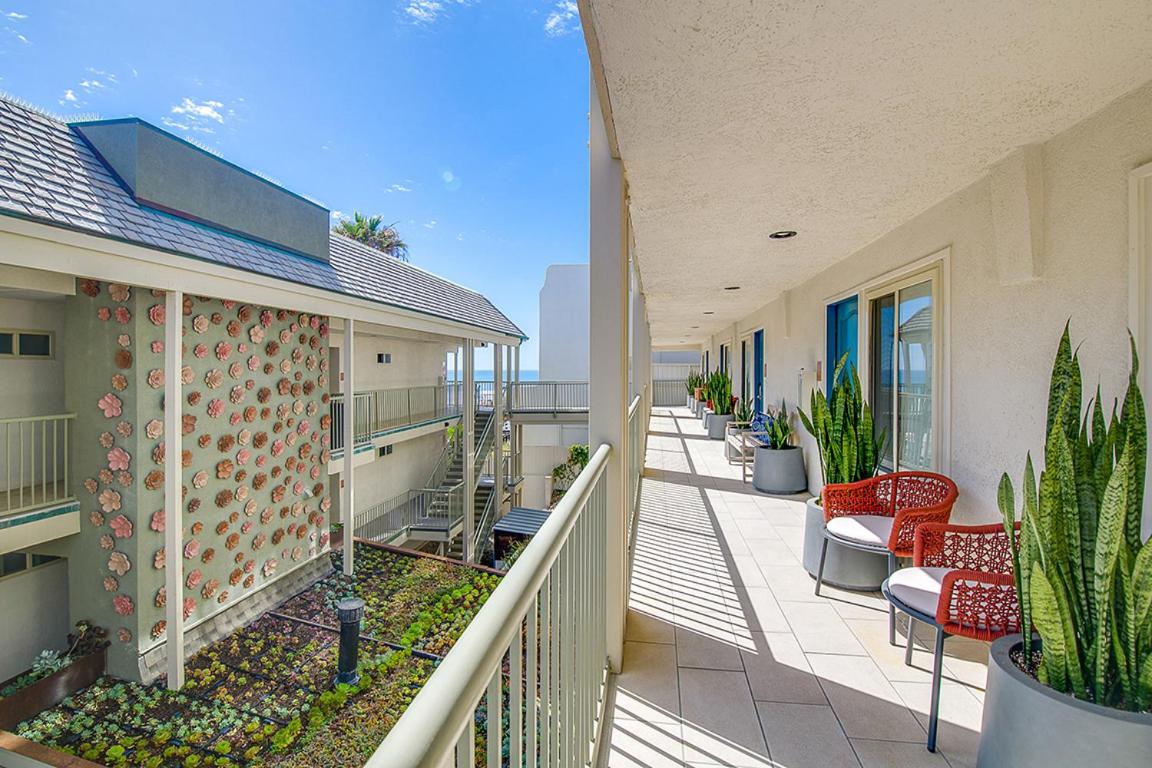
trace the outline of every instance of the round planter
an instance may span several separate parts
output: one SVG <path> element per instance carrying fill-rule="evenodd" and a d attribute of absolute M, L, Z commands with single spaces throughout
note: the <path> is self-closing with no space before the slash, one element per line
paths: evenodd
<path fill-rule="evenodd" d="M 853 591 L 877 591 L 888 575 L 887 556 L 846 547 L 830 540 L 828 549 L 823 578 L 825 584 Z M 813 498 L 807 502 L 803 559 L 803 567 L 814 579 L 818 571 L 823 538 L 824 520 L 823 509 L 816 503 L 817 499 Z"/>
<path fill-rule="evenodd" d="M 723 415 L 713 414 L 707 419 L 706 424 L 709 438 L 713 440 L 724 440 L 727 424 L 734 419 L 734 414 L 725 414 Z"/>
<path fill-rule="evenodd" d="M 977 767 L 1048 768 L 1052 766 L 1152 766 L 1152 714 L 1127 712 L 1082 701 L 1043 685 L 1019 669 L 1010 659 L 1010 652 L 1022 643 L 1020 634 L 997 639 L 991 646 Z"/>
<path fill-rule="evenodd" d="M 754 488 L 759 491 L 772 494 L 792 494 L 801 493 L 807 490 L 807 477 L 804 465 L 803 450 L 795 445 L 779 449 L 757 446 L 753 454 L 753 474 L 752 483 Z"/>

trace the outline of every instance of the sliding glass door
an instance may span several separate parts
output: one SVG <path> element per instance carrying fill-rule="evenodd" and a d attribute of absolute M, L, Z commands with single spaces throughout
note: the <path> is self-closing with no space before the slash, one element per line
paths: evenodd
<path fill-rule="evenodd" d="M 871 405 L 877 430 L 884 429 L 887 436 L 882 466 L 886 470 L 930 470 L 936 468 L 937 456 L 936 400 L 939 347 L 937 272 L 934 268 L 868 294 L 869 342 L 868 375 Z"/>
<path fill-rule="evenodd" d="M 858 314 L 859 299 L 854 296 L 827 306 L 826 331 L 827 354 L 826 363 L 827 369 L 826 374 L 830 380 L 840 359 L 847 353 L 847 361 L 841 375 L 846 376 L 852 366 L 858 366 L 857 356 L 859 319 Z M 827 390 L 831 392 L 830 385 Z"/>
<path fill-rule="evenodd" d="M 764 358 L 764 330 L 757 330 L 753 336 L 753 380 L 754 406 L 756 413 L 765 413 L 763 392 Z"/>

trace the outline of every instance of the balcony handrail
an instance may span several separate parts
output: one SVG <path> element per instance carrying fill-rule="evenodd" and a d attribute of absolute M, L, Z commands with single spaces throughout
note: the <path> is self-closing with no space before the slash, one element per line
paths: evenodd
<path fill-rule="evenodd" d="M 1 492 L 6 503 L 2 514 L 9 515 L 40 508 L 72 499 L 69 476 L 70 425 L 76 417 L 75 412 L 29 416 L 11 417 L 0 419 L 3 443 L 4 488 Z"/>
<path fill-rule="evenodd" d="M 362 445 L 370 441 L 376 433 L 391 428 L 409 427 L 430 419 L 451 418 L 462 414 L 462 408 L 456 393 L 458 385 L 451 383 L 355 391 L 353 397 L 353 425 L 355 445 Z M 344 423 L 342 410 L 346 399 L 343 392 L 329 395 L 329 412 L 331 416 L 331 447 L 333 451 L 343 450 L 347 438 L 343 434 Z"/>
<path fill-rule="evenodd" d="M 606 444 L 599 446 L 583 470 L 422 689 L 369 760 L 364 768 L 441 768 L 458 744 L 468 753 L 474 738 L 474 712 L 485 692 L 498 701 L 501 697 L 502 664 L 506 652 L 510 657 L 512 707 L 510 724 L 518 733 L 511 741 L 511 765 L 520 766 L 520 679 L 523 648 L 535 649 L 537 628 L 535 617 L 540 590 L 551 587 L 553 577 L 564 582 L 564 572 L 594 580 L 592 594 L 585 594 L 593 606 L 603 606 L 602 549 L 598 538 L 604 535 L 604 521 L 595 518 L 607 510 L 601 480 L 612 448 Z M 590 617 L 580 638 L 567 631 L 561 642 L 593 643 L 589 650 L 597 669 L 581 671 L 596 674 L 572 680 L 573 685 L 594 684 L 595 694 L 585 689 L 576 700 L 599 711 L 603 704 L 601 689 L 607 659 L 603 624 Z M 591 527 L 581 530 L 580 544 L 587 546 L 591 568 L 583 570 L 569 562 L 567 545 L 592 503 L 598 506 L 588 517 Z M 528 671 L 529 690 L 528 721 L 523 728 L 528 740 L 528 765 L 534 764 L 536 738 L 535 673 L 532 665 Z M 491 749 L 501 750 L 502 717 L 492 715 L 500 709 L 489 705 L 489 728 L 495 724 L 497 739 L 488 740 Z M 570 724 L 592 740 L 598 718 Z M 548 622 L 555 618 L 542 600 L 541 634 L 548 632 Z M 571 743 L 588 752 L 590 741 L 573 739 Z M 556 660 L 567 669 L 571 659 L 556 652 Z M 591 754 L 570 760 L 574 764 L 588 763 Z M 565 716 L 570 716 L 570 700 L 563 703 Z M 541 705 L 541 715 L 548 717 L 547 700 Z M 456 765 L 473 765 L 467 757 Z M 540 642 L 542 657 L 548 643 Z"/>

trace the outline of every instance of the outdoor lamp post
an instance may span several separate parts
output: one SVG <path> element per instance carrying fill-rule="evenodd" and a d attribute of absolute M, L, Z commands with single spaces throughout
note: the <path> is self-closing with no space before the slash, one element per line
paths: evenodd
<path fill-rule="evenodd" d="M 358 598 L 350 598 L 339 601 L 336 606 L 340 624 L 340 637 L 337 682 L 355 686 L 360 680 L 357 672 L 360 625 L 363 617 L 365 604 L 363 600 Z"/>

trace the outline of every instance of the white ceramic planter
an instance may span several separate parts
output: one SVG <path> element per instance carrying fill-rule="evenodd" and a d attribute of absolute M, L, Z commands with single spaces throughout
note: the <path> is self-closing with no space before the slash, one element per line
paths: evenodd
<path fill-rule="evenodd" d="M 706 422 L 709 438 L 713 440 L 724 440 L 728 423 L 734 419 L 734 414 L 728 414 L 720 415 L 716 414 L 711 414 Z"/>
<path fill-rule="evenodd" d="M 757 445 L 753 454 L 753 474 L 752 483 L 756 490 L 766 493 L 787 495 L 801 493 L 807 490 L 807 477 L 804 465 L 803 451 L 800 447 L 792 446 L 781 449 L 775 449 Z"/>
<path fill-rule="evenodd" d="M 1050 768 L 1060 766 L 1152 766 L 1152 714 L 1128 712 L 1081 701 L 1043 685 L 1019 669 L 1010 658 L 1010 653 L 1023 640 L 1019 634 L 997 639 L 991 646 L 977 762 L 977 768 Z"/>

